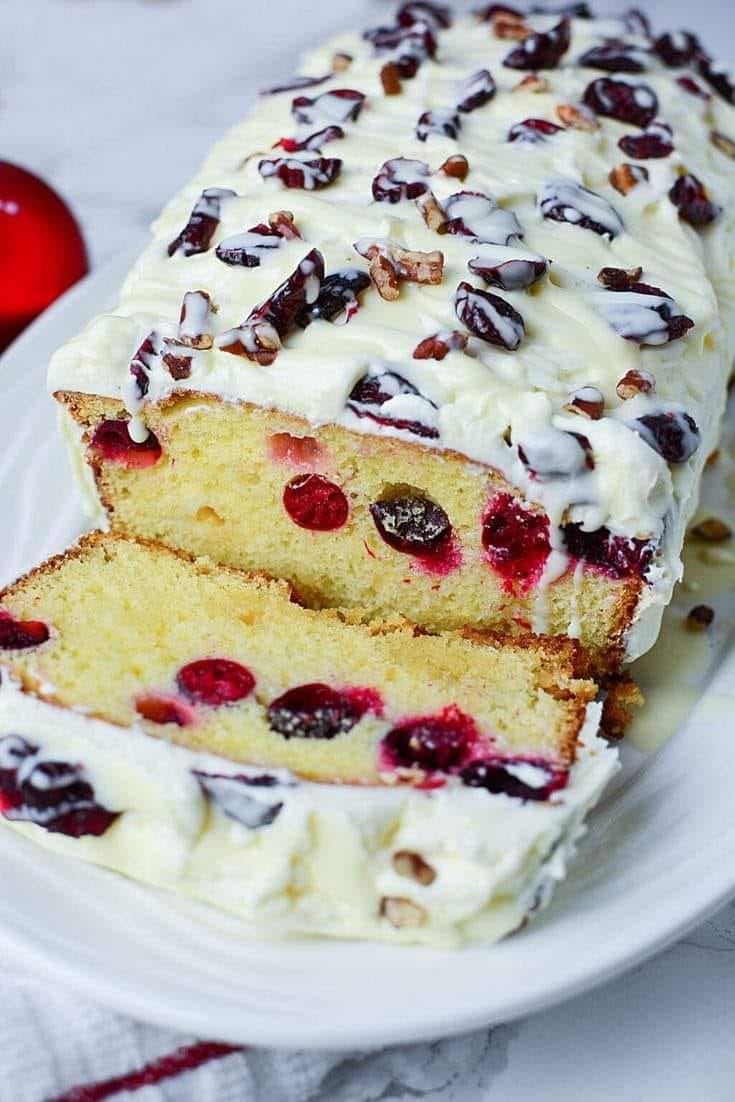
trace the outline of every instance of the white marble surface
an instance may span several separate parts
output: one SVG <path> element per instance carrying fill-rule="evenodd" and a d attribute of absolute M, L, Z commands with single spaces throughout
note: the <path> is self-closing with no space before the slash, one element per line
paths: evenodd
<path fill-rule="evenodd" d="M 3 0 L 0 45 L 0 149 L 3 157 L 42 174 L 68 198 L 80 219 L 96 266 L 141 237 L 158 208 L 194 169 L 212 139 L 243 113 L 254 90 L 292 72 L 295 49 L 351 22 L 368 23 L 391 9 L 381 0 L 183 0 Z M 731 905 L 668 951 L 597 991 L 529 1019 L 458 1039 L 408 1047 L 325 1062 L 323 1079 L 298 1097 L 321 1102 L 396 1102 L 405 1098 L 506 1102 L 542 1097 L 545 1102 L 667 1100 L 671 1102 L 731 1102 L 735 1097 L 735 905 Z M 730 0 L 641 0 L 659 27 L 691 26 L 710 44 L 735 57 L 735 33 Z M 257 1078 L 259 1062 L 275 1058 L 254 1056 L 251 1071 Z M 607 10 L 622 10 L 629 5 L 608 0 Z"/>

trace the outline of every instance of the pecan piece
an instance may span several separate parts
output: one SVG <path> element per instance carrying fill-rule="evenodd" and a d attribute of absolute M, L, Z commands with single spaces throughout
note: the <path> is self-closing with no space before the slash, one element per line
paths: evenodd
<path fill-rule="evenodd" d="M 604 398 L 602 392 L 596 387 L 588 385 L 582 387 L 570 394 L 568 401 L 563 407 L 565 411 L 581 415 L 591 420 L 597 420 L 602 417 L 604 409 Z"/>
<path fill-rule="evenodd" d="M 286 210 L 282 210 L 271 213 L 268 217 L 268 222 L 271 228 L 277 232 L 284 240 L 301 239 L 301 234 L 296 226 L 293 213 Z"/>
<path fill-rule="evenodd" d="M 217 339 L 217 346 L 221 351 L 244 357 L 263 366 L 269 366 L 274 362 L 282 345 L 279 335 L 274 325 L 266 320 L 245 321 L 241 326 L 226 331 Z"/>
<path fill-rule="evenodd" d="M 568 128 L 591 132 L 599 129 L 599 123 L 595 114 L 590 108 L 582 104 L 565 103 L 556 106 L 556 113 L 561 122 Z"/>
<path fill-rule="evenodd" d="M 179 325 L 176 343 L 193 349 L 208 349 L 212 347 L 213 341 L 211 320 L 216 308 L 207 292 L 200 290 L 187 292 L 184 296 L 180 312 Z"/>
<path fill-rule="evenodd" d="M 512 91 L 523 91 L 536 94 L 548 92 L 550 87 L 548 80 L 544 77 L 537 73 L 528 73 L 513 87 Z"/>
<path fill-rule="evenodd" d="M 469 172 L 469 164 L 467 159 L 464 155 L 458 154 L 449 156 L 440 167 L 440 171 L 449 177 L 464 180 Z"/>
<path fill-rule="evenodd" d="M 604 267 L 599 272 L 597 278 L 602 285 L 613 290 L 626 290 L 639 281 L 642 274 L 642 268 L 638 267 L 628 270 L 611 267 Z"/>
<path fill-rule="evenodd" d="M 384 917 L 396 928 L 409 928 L 423 925 L 427 919 L 427 914 L 420 906 L 409 899 L 398 897 L 385 897 L 381 900 L 380 909 L 380 915 Z"/>
<path fill-rule="evenodd" d="M 496 13 L 491 20 L 493 32 L 497 39 L 520 41 L 530 36 L 534 31 L 525 23 L 522 15 L 515 15 L 508 11 Z"/>
<path fill-rule="evenodd" d="M 443 360 L 451 350 L 462 350 L 466 348 L 468 341 L 468 335 L 455 330 L 444 330 L 422 340 L 413 351 L 413 359 L 433 359 L 439 361 Z"/>
<path fill-rule="evenodd" d="M 448 220 L 444 209 L 431 191 L 427 191 L 416 200 L 416 205 L 424 221 L 428 228 L 441 235 L 445 234 L 447 231 Z"/>
<path fill-rule="evenodd" d="M 339 52 L 334 54 L 332 61 L 332 70 L 335 72 L 341 72 L 347 70 L 353 61 L 352 55 L 343 52 Z"/>
<path fill-rule="evenodd" d="M 400 295 L 400 277 L 397 269 L 390 257 L 376 250 L 374 254 L 370 259 L 369 274 L 381 298 L 387 301 L 396 301 Z"/>
<path fill-rule="evenodd" d="M 389 61 L 381 67 L 380 78 L 385 96 L 401 94 L 402 88 L 400 72 L 397 65 L 393 62 Z"/>
<path fill-rule="evenodd" d="M 616 393 L 620 399 L 626 400 L 634 397 L 640 394 L 651 394 L 655 389 L 655 381 L 653 377 L 649 372 L 642 370 L 631 369 L 619 380 L 616 386 Z"/>
<path fill-rule="evenodd" d="M 693 632 L 703 632 L 714 622 L 714 611 L 709 605 L 701 604 L 693 607 L 686 616 L 685 623 L 686 628 Z"/>
<path fill-rule="evenodd" d="M 728 540 L 732 537 L 732 530 L 729 525 L 720 518 L 712 516 L 704 519 L 691 529 L 691 534 L 698 539 L 708 542 L 722 542 Z"/>
<path fill-rule="evenodd" d="M 724 154 L 730 158 L 735 160 L 735 141 L 724 134 L 716 131 L 712 131 L 710 137 L 713 145 Z"/>
<path fill-rule="evenodd" d="M 430 885 L 436 878 L 436 873 L 432 866 L 425 861 L 420 855 L 414 852 L 402 850 L 395 853 L 392 859 L 393 868 L 400 875 L 405 876 L 424 886 Z"/>
<path fill-rule="evenodd" d="M 444 256 L 440 251 L 424 252 L 408 250 L 394 242 L 386 240 L 373 240 L 366 238 L 355 242 L 353 246 L 358 253 L 370 261 L 370 275 L 382 298 L 393 301 L 399 297 L 399 283 L 403 281 L 424 284 L 440 284 L 443 277 Z"/>
<path fill-rule="evenodd" d="M 648 170 L 642 166 L 624 163 L 612 169 L 609 175 L 610 182 L 617 191 L 624 195 L 628 194 L 641 181 L 648 180 L 649 176 Z"/>

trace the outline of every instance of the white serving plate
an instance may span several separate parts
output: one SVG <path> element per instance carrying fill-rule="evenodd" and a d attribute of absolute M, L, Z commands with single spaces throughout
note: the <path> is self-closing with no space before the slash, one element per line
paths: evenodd
<path fill-rule="evenodd" d="M 552 907 L 522 932 L 499 945 L 452 952 L 306 939 L 272 942 L 252 939 L 237 922 L 205 906 L 180 900 L 99 869 L 50 854 L 9 830 L 0 830 L 3 890 L 0 894 L 0 955 L 131 1015 L 207 1037 L 259 1045 L 340 1048 L 435 1038 L 507 1020 L 551 1005 L 613 977 L 680 936 L 735 893 L 735 807 L 731 781 L 735 768 L 735 654 L 721 629 L 694 713 L 655 756 L 627 750 L 624 769 L 591 821 L 590 832 Z M 0 361 L 0 582 L 4 582 L 72 540 L 85 526 L 43 381 L 50 352 L 111 302 L 132 258 L 128 255 L 79 285 L 32 326 Z"/>

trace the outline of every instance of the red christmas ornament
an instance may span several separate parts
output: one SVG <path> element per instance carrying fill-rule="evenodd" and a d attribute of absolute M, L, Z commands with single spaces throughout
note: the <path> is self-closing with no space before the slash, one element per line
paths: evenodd
<path fill-rule="evenodd" d="M 89 270 L 86 248 L 77 222 L 60 196 L 38 177 L 15 165 L 0 160 L 0 349 L 10 343 L 18 333 L 60 295 Z"/>

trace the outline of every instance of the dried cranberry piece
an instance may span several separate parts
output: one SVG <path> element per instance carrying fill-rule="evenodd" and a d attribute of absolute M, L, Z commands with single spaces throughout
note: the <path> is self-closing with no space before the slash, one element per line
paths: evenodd
<path fill-rule="evenodd" d="M 324 278 L 324 257 L 317 249 L 312 249 L 302 260 L 294 271 L 273 293 L 270 297 L 252 311 L 247 320 L 247 323 L 264 322 L 273 326 L 280 338 L 284 338 L 318 300 Z"/>
<path fill-rule="evenodd" d="M 639 73 L 645 71 L 647 64 L 646 52 L 642 50 L 639 46 L 616 39 L 610 40 L 585 52 L 578 60 L 578 65 L 610 72 L 620 72 Z"/>
<path fill-rule="evenodd" d="M 597 306 L 610 325 L 625 339 L 632 340 L 639 344 L 658 345 L 682 338 L 695 323 L 685 315 L 676 313 L 676 303 L 662 290 L 647 284 L 633 281 L 625 284 L 621 281 L 620 286 L 609 286 L 608 290 L 612 294 L 598 300 Z M 660 299 L 655 303 L 647 300 L 652 298 Z"/>
<path fill-rule="evenodd" d="M 245 774 L 211 774 L 196 770 L 193 773 L 206 796 L 216 804 L 224 814 L 250 829 L 257 829 L 271 824 L 276 819 L 283 807 L 283 802 L 267 803 L 254 797 L 246 789 L 256 787 L 270 787 L 278 784 L 277 778 L 267 775 L 251 777 Z"/>
<path fill-rule="evenodd" d="M 479 275 L 489 286 L 495 286 L 507 291 L 525 290 L 539 280 L 546 273 L 548 266 L 547 261 L 542 258 L 537 260 L 521 259 L 511 259 L 495 264 L 492 259 L 479 256 L 468 261 L 468 268 L 474 274 Z"/>
<path fill-rule="evenodd" d="M 605 526 L 592 531 L 585 531 L 580 523 L 569 523 L 561 527 L 565 548 L 572 557 L 606 570 L 615 577 L 636 576 L 644 575 L 653 556 L 655 545 L 649 540 L 613 536 Z"/>
<path fill-rule="evenodd" d="M 706 57 L 704 49 L 696 36 L 688 31 L 671 32 L 663 33 L 654 40 L 653 47 L 660 60 L 666 65 L 673 68 L 677 68 L 689 65 L 698 60 Z"/>
<path fill-rule="evenodd" d="M 142 443 L 134 442 L 130 437 L 128 429 L 129 422 L 125 420 L 107 420 L 101 422 L 95 429 L 91 441 L 91 447 L 106 461 L 122 465 L 130 469 L 143 469 L 155 465 L 162 456 L 162 448 L 157 438 L 151 431 Z"/>
<path fill-rule="evenodd" d="M 516 582 L 525 588 L 538 581 L 550 552 L 549 523 L 545 514 L 533 512 L 523 507 L 516 498 L 506 493 L 499 493 L 492 498 L 485 513 L 482 525 L 482 543 L 487 560 L 494 570 L 509 582 Z"/>
<path fill-rule="evenodd" d="M 548 799 L 552 793 L 562 788 L 567 784 L 569 775 L 568 770 L 549 764 L 522 758 L 505 758 L 499 756 L 473 761 L 460 772 L 462 783 L 470 787 L 481 788 L 493 794 L 502 794 L 525 801 L 543 801 Z"/>
<path fill-rule="evenodd" d="M 455 706 L 449 706 L 437 715 L 422 716 L 403 721 L 393 728 L 382 740 L 381 747 L 387 765 L 391 768 L 419 769 L 427 771 L 447 771 L 460 765 L 478 736 L 475 722 Z"/>
<path fill-rule="evenodd" d="M 430 134 L 452 138 L 457 139 L 461 125 L 459 116 L 453 109 L 443 108 L 435 108 L 426 111 L 420 116 L 416 128 L 416 135 L 419 141 L 426 141 Z"/>
<path fill-rule="evenodd" d="M 504 58 L 503 65 L 514 69 L 534 71 L 555 68 L 570 45 L 570 18 L 564 17 L 557 25 L 547 32 L 539 32 L 531 35 L 525 39 Z"/>
<path fill-rule="evenodd" d="M 459 320 L 469 331 L 482 340 L 501 348 L 512 351 L 519 347 L 525 334 L 523 317 L 507 302 L 499 296 L 474 287 L 470 284 L 464 281 L 459 284 L 455 298 L 455 311 Z"/>
<path fill-rule="evenodd" d="M 719 63 L 703 58 L 699 64 L 699 73 L 720 96 L 731 104 L 735 104 L 735 76 L 731 70 Z"/>
<path fill-rule="evenodd" d="M 22 800 L 17 784 L 17 774 L 18 770 L 28 758 L 33 757 L 38 751 L 38 747 L 18 735 L 10 734 L 0 739 L 0 812 L 4 813 L 10 809 L 19 806 Z"/>
<path fill-rule="evenodd" d="M 616 210 L 601 196 L 572 181 L 564 180 L 555 180 L 545 185 L 539 196 L 539 207 L 544 218 L 555 221 L 568 223 L 612 239 L 622 232 L 624 227 L 621 219 Z"/>
<path fill-rule="evenodd" d="M 692 76 L 686 75 L 677 77 L 676 84 L 688 93 L 704 100 L 709 100 L 712 98 L 710 93 L 699 84 Z"/>
<path fill-rule="evenodd" d="M 529 118 L 514 124 L 508 133 L 508 142 L 520 141 L 534 144 L 545 141 L 548 136 L 561 132 L 563 128 L 545 119 Z"/>
<path fill-rule="evenodd" d="M 47 641 L 50 637 L 49 627 L 43 622 L 34 620 L 18 620 L 4 610 L 0 609 L 0 650 L 23 650 L 39 646 Z"/>
<path fill-rule="evenodd" d="M 672 410 L 660 413 L 644 415 L 631 422 L 630 427 L 668 462 L 677 464 L 685 462 L 692 456 L 699 446 L 701 438 L 699 430 L 693 418 L 688 413 Z"/>
<path fill-rule="evenodd" d="M 344 138 L 346 132 L 338 125 L 329 125 L 300 140 L 295 138 L 281 138 L 274 148 L 279 147 L 290 153 L 307 150 L 312 151 L 320 151 L 322 146 L 328 142 Z"/>
<path fill-rule="evenodd" d="M 313 98 L 302 96 L 296 97 L 292 103 L 291 111 L 297 121 L 305 125 L 313 125 L 325 120 L 334 123 L 357 121 L 365 101 L 365 94 L 351 89 L 331 90 Z"/>
<path fill-rule="evenodd" d="M 171 724 L 181 727 L 192 726 L 196 721 L 196 714 L 190 706 L 176 697 L 171 695 L 160 693 L 147 693 L 138 697 L 135 702 L 136 711 L 143 718 L 153 723 L 160 724 Z"/>
<path fill-rule="evenodd" d="M 257 168 L 265 179 L 275 176 L 289 189 L 319 190 L 326 187 L 339 177 L 343 161 L 339 158 L 328 158 L 321 157 L 306 161 L 302 161 L 292 158 L 261 159 Z"/>
<path fill-rule="evenodd" d="M 703 227 L 714 221 L 720 213 L 720 208 L 712 202 L 704 186 L 698 178 L 691 174 L 686 174 L 678 178 L 669 192 L 669 198 L 677 208 L 682 219 L 695 227 Z"/>
<path fill-rule="evenodd" d="M 488 103 L 496 94 L 497 86 L 489 70 L 481 69 L 462 82 L 458 90 L 456 106 L 459 111 L 465 113 L 470 113 Z"/>
<path fill-rule="evenodd" d="M 343 526 L 348 518 L 349 510 L 348 500 L 342 490 L 335 484 L 318 474 L 310 473 L 294 477 L 283 490 L 283 504 L 286 511 L 298 527 L 314 531 L 333 531 Z"/>
<path fill-rule="evenodd" d="M 231 235 L 221 241 L 215 250 L 215 254 L 219 260 L 231 266 L 241 266 L 251 268 L 260 266 L 262 257 L 270 251 L 280 248 L 283 243 L 283 237 L 276 229 L 261 223 L 242 233 Z"/>
<path fill-rule="evenodd" d="M 645 132 L 639 135 L 627 135 L 620 139 L 618 143 L 620 149 L 627 155 L 636 159 L 642 159 L 661 158 L 669 156 L 674 150 L 671 128 L 666 124 L 654 121 L 647 128 Z"/>
<path fill-rule="evenodd" d="M 148 394 L 150 381 L 149 374 L 156 357 L 156 335 L 154 331 L 146 336 L 134 354 L 130 362 L 128 370 L 134 381 L 133 389 L 136 399 L 142 399 Z"/>
<path fill-rule="evenodd" d="M 376 54 L 381 55 L 391 51 L 393 61 L 401 77 L 407 79 L 414 77 L 420 66 L 427 58 L 435 56 L 437 47 L 435 34 L 431 26 L 425 21 L 419 21 L 406 26 L 384 27 L 374 28 L 365 32 L 363 37 L 372 43 Z"/>
<path fill-rule="evenodd" d="M 317 77 L 309 76 L 296 76 L 285 83 L 264 90 L 261 94 L 266 95 L 273 95 L 318 86 L 333 78 L 334 74 L 332 71 L 322 76 Z"/>
<path fill-rule="evenodd" d="M 268 719 L 271 729 L 286 737 L 330 739 L 350 731 L 369 709 L 360 693 L 341 692 L 319 682 L 301 685 L 288 690 L 270 704 L 268 708 Z"/>
<path fill-rule="evenodd" d="M 448 29 L 452 23 L 450 8 L 442 4 L 433 3 L 429 0 L 409 0 L 398 9 L 396 17 L 399 26 L 410 26 L 415 23 L 426 22 L 442 29 Z"/>
<path fill-rule="evenodd" d="M 330 322 L 344 312 L 348 321 L 359 309 L 359 295 L 371 285 L 370 277 L 366 272 L 353 268 L 344 268 L 327 276 L 323 279 L 317 300 L 299 317 L 298 324 L 304 327 L 314 320 L 321 319 Z"/>
<path fill-rule="evenodd" d="M 347 404 L 349 409 L 359 417 L 365 417 L 375 422 L 425 438 L 433 439 L 438 438 L 439 432 L 433 423 L 435 404 L 425 397 L 407 380 L 395 372 L 387 371 L 377 374 L 366 374 L 354 386 L 349 396 Z M 385 406 L 390 400 L 403 395 L 417 396 L 426 406 L 426 424 L 413 419 L 396 418 L 383 411 Z"/>
<path fill-rule="evenodd" d="M 384 541 L 395 550 L 405 554 L 428 555 L 441 552 L 451 536 L 452 527 L 446 512 L 438 505 L 426 498 L 418 495 L 403 494 L 378 501 L 370 504 L 370 511 L 375 525 Z"/>
<path fill-rule="evenodd" d="M 542 481 L 570 478 L 580 475 L 587 469 L 594 469 L 594 461 L 589 440 L 581 434 L 563 431 L 552 427 L 537 430 L 532 434 L 527 434 L 517 448 L 520 460 L 535 478 Z"/>
<path fill-rule="evenodd" d="M 394 203 L 409 199 L 415 199 L 424 194 L 428 189 L 429 166 L 425 162 L 399 157 L 385 162 L 372 182 L 372 194 L 376 201 Z"/>
<path fill-rule="evenodd" d="M 226 198 L 233 197 L 237 194 L 229 189 L 212 188 L 204 190 L 193 208 L 187 223 L 167 248 L 168 255 L 172 256 L 181 251 L 185 258 L 208 250 L 220 220 L 221 201 Z"/>
<path fill-rule="evenodd" d="M 250 670 L 234 660 L 219 658 L 207 658 L 194 661 L 181 668 L 177 674 L 176 681 L 179 690 L 194 702 L 205 705 L 216 706 L 237 702 L 249 696 L 255 685 L 255 679 Z"/>
<path fill-rule="evenodd" d="M 444 203 L 444 210 L 448 220 L 445 229 L 446 233 L 465 236 L 474 242 L 497 245 L 507 245 L 523 238 L 523 230 L 514 213 L 499 206 L 494 199 L 480 192 L 462 191 L 452 195 Z"/>
<path fill-rule="evenodd" d="M 650 22 L 647 16 L 639 9 L 635 8 L 631 8 L 622 16 L 625 28 L 628 33 L 636 35 L 640 37 L 650 39 L 652 34 Z"/>
<path fill-rule="evenodd" d="M 658 111 L 658 99 L 653 89 L 648 84 L 628 82 L 620 79 L 601 77 L 593 81 L 587 86 L 582 101 L 598 114 L 644 128 L 654 119 Z"/>

